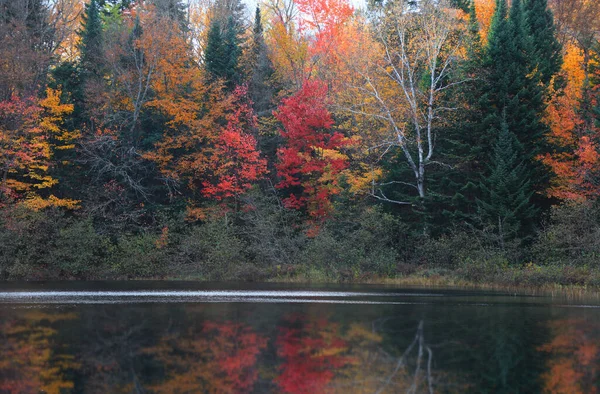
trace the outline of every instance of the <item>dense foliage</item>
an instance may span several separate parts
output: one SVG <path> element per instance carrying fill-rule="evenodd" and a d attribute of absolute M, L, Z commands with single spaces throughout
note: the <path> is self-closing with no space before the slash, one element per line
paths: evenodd
<path fill-rule="evenodd" d="M 0 0 L 0 278 L 79 278 L 180 276 L 206 278 L 260 278 L 321 272 L 332 278 L 403 274 L 424 266 L 476 273 L 482 267 L 578 266 L 596 270 L 599 248 L 592 235 L 600 231 L 596 200 L 600 194 L 600 4 L 583 0 L 370 1 L 363 9 L 354 9 L 347 0 L 263 0 L 255 10 L 247 10 L 239 0 L 150 1 Z"/>

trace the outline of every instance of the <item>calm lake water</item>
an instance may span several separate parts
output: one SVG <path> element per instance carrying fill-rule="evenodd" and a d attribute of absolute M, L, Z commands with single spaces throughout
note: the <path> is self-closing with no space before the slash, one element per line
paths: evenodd
<path fill-rule="evenodd" d="M 572 301 L 566 298 L 462 290 L 406 289 L 378 286 L 316 287 L 266 284 L 258 285 L 207 284 L 183 282 L 90 282 L 84 283 L 0 284 L 0 393 L 235 393 L 239 392 L 274 393 L 465 393 L 534 393 L 538 392 L 591 393 L 600 391 L 600 304 L 597 299 Z"/>

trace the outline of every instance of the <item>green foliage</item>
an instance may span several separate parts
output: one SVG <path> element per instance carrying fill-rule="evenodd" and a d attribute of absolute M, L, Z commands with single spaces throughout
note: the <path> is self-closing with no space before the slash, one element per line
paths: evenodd
<path fill-rule="evenodd" d="M 530 201 L 533 194 L 531 190 L 531 183 L 524 163 L 522 147 L 515 135 L 509 130 L 507 122 L 503 121 L 491 160 L 491 166 L 489 174 L 481 185 L 484 195 L 478 202 L 479 211 L 481 218 L 487 226 L 493 228 L 498 237 L 499 244 L 503 249 L 506 242 L 527 234 L 532 230 L 528 225 L 536 215 L 537 210 Z"/>
<path fill-rule="evenodd" d="M 160 249 L 157 245 L 158 236 L 151 233 L 134 235 L 134 234 L 121 235 L 114 246 L 113 252 L 108 259 L 108 264 L 110 268 L 104 272 L 104 276 L 110 275 L 111 276 L 116 275 L 117 278 L 151 278 L 162 277 L 167 273 L 168 259 L 164 250 Z"/>
<path fill-rule="evenodd" d="M 82 28 L 79 33 L 80 35 L 80 46 L 79 48 L 81 53 L 80 58 L 83 69 L 89 74 L 97 74 L 99 70 L 99 66 L 103 63 L 103 36 L 102 32 L 103 28 L 99 5 L 97 0 L 91 0 L 86 4 L 83 17 Z"/>
<path fill-rule="evenodd" d="M 226 222 L 225 217 L 218 220 L 212 220 L 200 226 L 194 227 L 189 234 L 182 239 L 176 250 L 174 258 L 177 268 L 175 274 L 210 280 L 222 280 L 236 278 L 236 270 L 248 263 L 247 257 L 244 253 L 245 247 L 241 240 L 236 236 L 234 228 Z"/>
<path fill-rule="evenodd" d="M 111 247 L 107 238 L 96 233 L 90 221 L 67 217 L 57 209 L 44 212 L 35 212 L 18 206 L 10 212 L 3 212 L 0 231 L 0 275 L 12 279 L 25 278 L 52 279 L 79 278 L 93 278 L 106 272 L 106 261 L 110 257 Z"/>
<path fill-rule="evenodd" d="M 393 274 L 399 254 L 398 248 L 402 246 L 397 241 L 401 239 L 400 235 L 406 230 L 394 216 L 384 213 L 375 206 L 364 209 L 338 211 L 334 219 L 323 226 L 315 237 L 309 240 L 300 257 L 304 265 L 325 268 L 329 273 L 344 272 L 352 277 L 352 273 L 367 273 L 385 275 Z"/>
<path fill-rule="evenodd" d="M 516 136 L 522 146 L 522 153 L 525 160 L 523 170 L 532 180 L 534 190 L 542 192 L 547 184 L 548 172 L 535 158 L 545 151 L 544 138 L 547 128 L 542 121 L 545 107 L 543 91 L 538 74 L 528 55 L 533 52 L 532 39 L 529 35 L 527 23 L 520 0 L 513 0 L 508 18 L 506 0 L 500 0 L 492 21 L 488 40 L 486 66 L 488 73 L 488 88 L 485 94 L 488 101 L 483 117 L 483 126 L 491 129 L 500 130 L 504 118 L 509 128 Z"/>
<path fill-rule="evenodd" d="M 73 221 L 63 228 L 60 229 L 55 240 L 55 248 L 49 251 L 48 256 L 49 265 L 56 269 L 64 277 L 87 278 L 92 278 L 96 277 L 103 272 L 107 260 L 111 254 L 112 250 L 112 245 L 107 237 L 97 234 L 93 227 L 92 223 L 89 219 L 85 220 Z"/>
<path fill-rule="evenodd" d="M 541 232 L 538 241 L 532 246 L 537 261 L 544 264 L 585 266 L 598 268 L 600 259 L 600 212 L 596 204 L 584 203 L 582 204 L 564 204 L 553 208 L 549 219 Z"/>
<path fill-rule="evenodd" d="M 231 15 L 223 28 L 220 20 L 213 20 L 209 30 L 206 50 L 204 56 L 206 70 L 215 78 L 224 80 L 227 86 L 231 91 L 241 80 L 239 65 L 239 60 L 241 53 L 238 25 Z"/>
<path fill-rule="evenodd" d="M 562 64 L 562 59 L 561 46 L 556 36 L 556 31 L 552 12 L 548 7 L 547 0 L 525 0 L 524 7 L 526 13 L 527 25 L 531 39 L 533 51 L 529 55 L 532 63 L 539 74 L 539 78 L 542 83 L 547 86 L 550 82 L 553 76 L 559 72 Z"/>

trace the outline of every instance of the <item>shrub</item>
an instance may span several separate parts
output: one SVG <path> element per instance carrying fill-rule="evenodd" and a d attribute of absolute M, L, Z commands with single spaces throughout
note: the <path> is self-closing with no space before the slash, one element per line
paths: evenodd
<path fill-rule="evenodd" d="M 545 264 L 556 264 L 598 267 L 600 259 L 600 213 L 595 205 L 590 203 L 582 204 L 565 204 L 552 208 L 550 219 L 545 225 L 533 247 L 533 251 L 536 261 Z"/>

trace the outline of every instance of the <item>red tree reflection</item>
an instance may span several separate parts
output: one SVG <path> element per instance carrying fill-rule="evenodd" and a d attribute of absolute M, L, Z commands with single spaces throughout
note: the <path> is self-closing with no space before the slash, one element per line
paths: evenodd
<path fill-rule="evenodd" d="M 157 392 L 176 393 L 203 392 L 208 393 L 237 393 L 251 391 L 258 376 L 256 364 L 258 356 L 266 344 L 266 339 L 255 332 L 248 326 L 240 323 L 228 322 L 219 323 L 207 322 L 199 332 L 193 330 L 184 336 L 172 336 L 164 337 L 157 346 L 146 350 L 147 353 L 152 354 L 162 361 L 169 375 L 161 384 L 152 388 Z"/>
<path fill-rule="evenodd" d="M 288 326 L 280 328 L 280 332 L 276 341 L 278 356 L 284 360 L 280 368 L 281 373 L 275 380 L 282 392 L 291 393 L 310 393 L 321 392 L 328 383 L 333 379 L 335 370 L 351 363 L 350 358 L 342 355 L 348 348 L 347 342 L 339 337 L 339 328 L 337 324 L 332 323 L 325 319 L 307 319 L 298 315 L 294 315 L 287 319 Z"/>
<path fill-rule="evenodd" d="M 551 328 L 556 334 L 550 342 L 540 347 L 542 351 L 550 353 L 549 370 L 542 376 L 544 384 L 544 390 L 549 393 L 590 394 L 599 393 L 600 371 L 600 324 L 581 320 L 561 320 L 551 323 Z"/>

